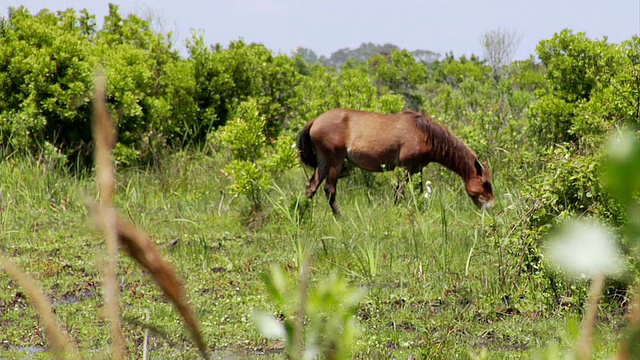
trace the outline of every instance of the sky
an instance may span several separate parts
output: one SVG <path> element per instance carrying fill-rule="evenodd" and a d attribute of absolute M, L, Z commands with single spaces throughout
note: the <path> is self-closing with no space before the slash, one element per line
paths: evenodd
<path fill-rule="evenodd" d="M 482 56 L 480 37 L 487 32 L 498 29 L 511 30 L 522 37 L 513 60 L 521 60 L 535 54 L 535 48 L 539 41 L 552 38 L 553 34 L 567 28 L 577 32 L 586 32 L 587 37 L 598 40 L 607 35 L 610 42 L 618 43 L 640 34 L 640 0 L 452 0 L 444 1 L 422 0 L 231 0 L 132 0 L 128 1 L 108 0 L 20 0 L 0 0 L 0 14 L 6 15 L 8 7 L 26 6 L 33 14 L 44 8 L 51 10 L 86 9 L 97 16 L 99 24 L 108 11 L 108 2 L 120 5 L 121 13 L 133 13 L 144 16 L 151 15 L 158 20 L 164 30 L 174 32 L 177 36 L 176 48 L 184 52 L 184 41 L 191 37 L 191 29 L 202 30 L 206 43 L 228 45 L 230 41 L 241 39 L 263 44 L 274 52 L 290 54 L 299 46 L 311 49 L 317 54 L 327 56 L 341 48 L 357 48 L 363 41 L 378 44 L 391 43 L 408 50 L 428 50 L 443 54 L 451 51 L 455 56 L 475 54 Z"/>

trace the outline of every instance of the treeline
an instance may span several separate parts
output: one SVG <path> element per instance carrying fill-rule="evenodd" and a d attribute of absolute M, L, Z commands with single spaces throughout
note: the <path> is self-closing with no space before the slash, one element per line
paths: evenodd
<path fill-rule="evenodd" d="M 155 32 L 149 20 L 133 15 L 122 16 L 116 5 L 111 5 L 101 29 L 97 27 L 95 17 L 86 11 L 69 10 L 56 13 L 44 10 L 34 16 L 25 8 L 10 8 L 0 23 L 0 131 L 5 150 L 31 151 L 48 144 L 71 156 L 85 152 L 89 144 L 90 95 L 96 69 L 103 69 L 108 81 L 108 101 L 117 124 L 120 137 L 116 156 L 127 163 L 145 159 L 145 153 L 156 146 L 180 146 L 205 139 L 208 133 L 225 125 L 243 101 L 254 99 L 262 116 L 266 118 L 265 136 L 274 139 L 284 130 L 296 130 L 301 123 L 332 107 L 341 106 L 390 112 L 409 108 L 432 113 L 455 128 L 461 128 L 463 137 L 469 137 L 485 150 L 515 139 L 502 139 L 508 135 L 522 135 L 524 129 L 532 129 L 529 135 L 542 146 L 567 141 L 583 145 L 590 140 L 589 134 L 602 134 L 616 122 L 637 122 L 634 72 L 638 55 L 637 37 L 621 45 L 591 40 L 580 34 L 565 30 L 538 45 L 539 63 L 532 59 L 505 64 L 501 70 L 504 76 L 496 78 L 492 66 L 474 56 L 456 58 L 450 53 L 440 60 L 432 53 L 418 54 L 386 45 L 364 44 L 356 50 L 343 49 L 334 53 L 335 67 L 309 60 L 310 51 L 303 49 L 292 55 L 276 54 L 261 45 L 235 41 L 227 46 L 205 44 L 202 34 L 194 33 L 187 42 L 188 56 L 183 59 L 174 48 L 171 35 Z M 360 59 L 338 55 L 359 53 Z M 601 98 L 616 95 L 616 101 Z"/>
<path fill-rule="evenodd" d="M 312 50 L 304 47 L 298 47 L 295 52 L 295 56 L 301 56 L 303 60 L 309 64 L 313 64 L 319 62 L 324 65 L 334 67 L 338 69 L 349 60 L 360 61 L 366 61 L 371 57 L 381 54 L 389 54 L 395 50 L 401 50 L 398 46 L 388 43 L 381 45 L 370 43 L 362 43 L 357 49 L 343 48 L 334 52 L 328 57 L 323 55 L 319 56 Z M 429 64 L 440 58 L 440 54 L 427 50 L 415 50 L 411 52 L 416 60 L 425 64 Z"/>
<path fill-rule="evenodd" d="M 181 57 L 173 46 L 171 34 L 154 32 L 149 20 L 133 15 L 122 16 L 116 5 L 111 5 L 101 29 L 97 27 L 95 17 L 84 10 L 78 12 L 72 9 L 56 13 L 45 10 L 33 15 L 25 8 L 9 8 L 7 17 L 0 20 L 0 136 L 5 153 L 16 151 L 36 152 L 45 149 L 60 152 L 73 161 L 90 153 L 90 100 L 96 69 L 104 71 L 108 84 L 108 102 L 118 128 L 119 140 L 115 155 L 120 163 L 146 162 L 155 149 L 167 146 L 178 147 L 203 141 L 209 133 L 223 126 L 242 102 L 254 98 L 261 114 L 266 118 L 265 135 L 272 139 L 285 129 L 295 127 L 313 115 L 333 106 L 345 106 L 376 109 L 382 111 L 400 111 L 399 99 L 387 108 L 381 107 L 380 99 L 392 102 L 373 86 L 364 67 L 338 72 L 320 65 L 311 67 L 300 58 L 274 54 L 262 45 L 235 41 L 225 48 L 220 45 L 208 46 L 204 42 L 202 34 L 194 33 L 187 45 L 188 58 Z"/>

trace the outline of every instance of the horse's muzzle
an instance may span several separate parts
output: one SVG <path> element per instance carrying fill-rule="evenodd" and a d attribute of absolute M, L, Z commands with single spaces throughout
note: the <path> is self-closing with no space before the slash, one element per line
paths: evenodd
<path fill-rule="evenodd" d="M 480 205 L 480 208 L 483 210 L 488 210 L 494 206 L 494 201 L 492 200 L 488 200 L 490 201 L 485 202 Z"/>

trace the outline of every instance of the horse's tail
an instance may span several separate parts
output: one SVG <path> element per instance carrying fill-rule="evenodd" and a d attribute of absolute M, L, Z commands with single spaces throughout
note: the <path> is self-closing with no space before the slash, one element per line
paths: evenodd
<path fill-rule="evenodd" d="M 313 144 L 310 135 L 310 129 L 313 124 L 313 121 L 309 121 L 300 132 L 298 137 L 297 146 L 299 153 L 300 158 L 302 162 L 314 168 L 318 167 L 317 159 L 315 153 L 313 149 Z"/>

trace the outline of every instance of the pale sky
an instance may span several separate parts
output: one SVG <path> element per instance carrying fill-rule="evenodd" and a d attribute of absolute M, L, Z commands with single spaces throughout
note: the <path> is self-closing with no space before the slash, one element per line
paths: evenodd
<path fill-rule="evenodd" d="M 6 15 L 9 6 L 26 6 L 33 14 L 42 9 L 61 10 L 71 7 L 77 9 L 87 8 L 101 23 L 110 2 L 120 5 L 121 13 L 152 14 L 161 20 L 165 29 L 174 31 L 178 36 L 177 48 L 184 50 L 184 40 L 191 37 L 190 28 L 203 30 L 207 43 L 228 45 L 230 41 L 242 38 L 247 42 L 257 42 L 276 52 L 289 54 L 298 46 L 309 48 L 318 54 L 327 56 L 341 48 L 356 48 L 364 41 L 378 44 L 391 43 L 408 50 L 429 50 L 442 54 L 451 51 L 457 56 L 473 54 L 483 55 L 479 39 L 483 33 L 499 28 L 513 30 L 523 36 L 514 59 L 524 59 L 535 52 L 535 47 L 540 40 L 548 39 L 564 28 L 586 33 L 589 38 L 600 39 L 607 35 L 610 42 L 618 43 L 640 33 L 640 0 L 493 0 L 452 0 L 444 1 L 422 0 L 219 0 L 212 1 L 196 0 L 135 0 L 129 1 L 81 0 L 0 0 L 0 14 Z"/>

